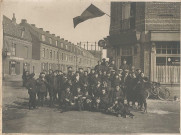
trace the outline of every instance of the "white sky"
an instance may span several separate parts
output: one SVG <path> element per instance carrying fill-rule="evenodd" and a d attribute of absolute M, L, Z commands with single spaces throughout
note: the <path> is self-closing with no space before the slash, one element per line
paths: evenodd
<path fill-rule="evenodd" d="M 15 14 L 17 22 L 18 23 L 20 23 L 21 19 L 27 19 L 27 22 L 31 24 L 35 24 L 37 27 L 42 28 L 46 31 L 50 31 L 50 33 L 70 41 L 76 44 L 77 42 L 84 41 L 96 42 L 105 37 L 109 35 L 110 18 L 106 15 L 97 18 L 91 19 L 79 24 L 74 30 L 73 23 L 73 18 L 80 15 L 91 3 L 98 7 L 99 8 L 104 12 L 108 14 L 110 14 L 110 2 L 108 1 L 103 2 L 103 0 L 99 0 L 99 2 L 94 0 L 90 1 L 86 0 L 30 0 L 4 0 L 2 4 L 3 15 L 7 16 L 8 18 L 12 19 L 12 16 L 14 12 Z"/>

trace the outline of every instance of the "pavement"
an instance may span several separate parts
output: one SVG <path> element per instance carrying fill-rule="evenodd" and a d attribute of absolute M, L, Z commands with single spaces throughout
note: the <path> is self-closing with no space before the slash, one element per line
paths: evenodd
<path fill-rule="evenodd" d="M 129 118 L 121 118 L 114 116 L 105 114 L 98 112 L 90 112 L 84 111 L 80 112 L 76 111 L 73 111 L 62 113 L 55 107 L 50 109 L 48 106 L 40 107 L 34 110 L 28 110 L 28 94 L 25 88 L 21 87 L 22 83 L 20 82 L 3 82 L 3 116 L 3 133 L 82 133 L 125 133 L 123 134 L 130 133 L 180 133 L 180 101 L 172 101 L 148 100 L 148 113 L 144 113 L 140 111 L 136 110 L 132 110 L 132 112 L 135 116 L 133 119 Z M 180 94 L 175 87 L 175 94 Z"/>

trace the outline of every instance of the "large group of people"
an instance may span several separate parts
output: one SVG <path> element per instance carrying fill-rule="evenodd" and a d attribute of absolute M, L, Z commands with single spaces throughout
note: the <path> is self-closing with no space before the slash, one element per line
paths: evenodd
<path fill-rule="evenodd" d="M 134 106 L 137 102 L 141 110 L 143 107 L 146 112 L 147 105 L 146 101 L 145 88 L 145 84 L 148 80 L 140 69 L 135 69 L 132 65 L 131 69 L 127 64 L 125 60 L 118 70 L 116 66 L 114 60 L 109 62 L 104 59 L 100 62 L 93 69 L 84 71 L 81 67 L 77 72 L 72 71 L 72 67 L 68 67 L 68 70 L 66 74 L 59 70 L 54 71 L 50 70 L 41 72 L 38 79 L 34 79 L 35 73 L 30 74 L 27 70 L 22 78 L 23 78 L 23 85 L 28 89 L 29 99 L 29 109 L 37 108 L 37 106 L 44 106 L 45 101 L 48 101 L 49 107 L 59 106 L 61 112 L 76 110 L 80 111 L 84 110 L 89 111 L 99 111 L 110 114 L 113 114 L 119 117 L 124 117 L 128 116 L 133 117 L 134 115 L 130 112 L 129 107 L 130 105 Z M 37 96 L 38 100 L 35 100 Z"/>

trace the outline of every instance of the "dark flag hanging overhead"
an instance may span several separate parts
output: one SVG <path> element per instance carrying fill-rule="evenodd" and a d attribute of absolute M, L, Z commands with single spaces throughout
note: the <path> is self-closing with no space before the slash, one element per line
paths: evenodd
<path fill-rule="evenodd" d="M 73 17 L 74 28 L 80 23 L 85 21 L 89 19 L 99 17 L 104 15 L 105 13 L 98 8 L 92 4 L 80 15 L 82 16 L 78 16 L 74 18 Z"/>

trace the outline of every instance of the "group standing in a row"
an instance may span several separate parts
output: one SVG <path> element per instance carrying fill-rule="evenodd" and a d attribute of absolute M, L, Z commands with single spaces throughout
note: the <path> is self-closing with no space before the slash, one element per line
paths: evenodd
<path fill-rule="evenodd" d="M 137 101 L 141 109 L 144 103 L 145 112 L 147 107 L 145 92 L 145 84 L 148 80 L 140 69 L 135 70 L 134 66 L 130 69 L 125 60 L 118 70 L 114 62 L 115 61 L 108 62 L 103 59 L 103 61 L 98 63 L 95 68 L 90 71 L 85 71 L 81 68 L 77 71 L 75 73 L 72 71 L 72 67 L 68 67 L 68 72 L 66 74 L 59 70 L 54 71 L 50 70 L 41 72 L 38 79 L 34 79 L 34 73 L 30 74 L 27 72 L 23 75 L 24 85 L 27 89 L 30 97 L 29 104 L 29 108 L 36 108 L 37 104 L 43 107 L 45 99 L 49 101 L 49 105 L 51 107 L 58 104 L 62 111 L 78 110 L 97 111 L 101 111 L 106 113 L 115 114 L 118 116 L 126 117 L 126 115 L 133 117 L 132 112 L 131 114 L 128 106 L 131 100 L 133 107 Z M 36 97 L 38 97 L 38 101 L 36 103 Z M 48 99 L 48 94 L 49 96 L 49 100 Z"/>

